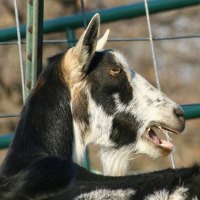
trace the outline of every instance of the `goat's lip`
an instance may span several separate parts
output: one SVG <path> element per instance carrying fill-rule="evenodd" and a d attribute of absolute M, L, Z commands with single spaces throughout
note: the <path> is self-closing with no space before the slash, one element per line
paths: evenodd
<path fill-rule="evenodd" d="M 173 150 L 174 146 L 171 142 L 171 138 L 170 137 L 169 138 L 167 133 L 172 134 L 180 134 L 179 132 L 165 125 L 157 123 L 151 123 L 147 128 L 145 134 L 143 136 L 146 140 L 150 142 L 156 146 L 162 149 L 164 149 L 169 152 L 171 152 Z M 162 134 L 165 135 L 167 139 L 161 139 L 160 136 L 157 135 L 160 134 L 158 135 Z"/>

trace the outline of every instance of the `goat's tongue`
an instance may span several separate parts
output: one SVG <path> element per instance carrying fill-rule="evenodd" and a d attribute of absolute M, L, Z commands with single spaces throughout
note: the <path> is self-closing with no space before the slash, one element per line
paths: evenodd
<path fill-rule="evenodd" d="M 173 146 L 174 148 L 173 144 L 168 141 L 164 140 L 161 140 L 161 144 L 160 145 L 165 148 L 171 150 L 173 150 Z"/>
<path fill-rule="evenodd" d="M 166 140 L 160 139 L 157 135 L 158 132 L 161 132 L 161 130 L 156 127 L 154 127 L 149 131 L 149 135 L 148 133 L 150 139 L 156 144 L 163 147 L 164 148 L 171 150 L 173 149 L 173 144 Z"/>

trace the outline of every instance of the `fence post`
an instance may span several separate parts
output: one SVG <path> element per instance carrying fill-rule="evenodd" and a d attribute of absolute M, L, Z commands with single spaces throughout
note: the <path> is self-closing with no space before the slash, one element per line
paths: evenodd
<path fill-rule="evenodd" d="M 26 99 L 29 94 L 31 89 L 31 77 L 32 57 L 32 39 L 33 21 L 33 4 L 32 0 L 28 0 L 27 3 L 27 20 L 26 37 L 26 72 L 25 81 L 26 89 L 25 93 Z"/>
<path fill-rule="evenodd" d="M 32 46 L 33 50 L 32 55 L 32 77 L 31 88 L 33 88 L 38 77 L 38 75 L 41 71 L 42 67 L 42 54 L 43 36 L 43 4 L 44 4 L 43 0 L 33 0 L 33 35 Z"/>
<path fill-rule="evenodd" d="M 26 40 L 27 41 L 26 48 L 26 97 L 28 96 L 31 90 L 34 86 L 39 74 L 41 73 L 42 69 L 42 56 L 43 36 L 43 10 L 44 4 L 43 0 L 28 0 L 27 3 L 27 19 Z"/>

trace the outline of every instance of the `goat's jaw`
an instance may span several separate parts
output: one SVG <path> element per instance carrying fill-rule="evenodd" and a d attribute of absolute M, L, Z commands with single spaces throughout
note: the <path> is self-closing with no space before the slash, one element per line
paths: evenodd
<path fill-rule="evenodd" d="M 174 146 L 171 141 L 172 139 L 167 135 L 170 134 L 180 134 L 178 131 L 171 128 L 163 124 L 157 123 L 150 123 L 147 127 L 143 134 L 138 138 L 138 141 L 136 145 L 137 153 L 142 153 L 154 158 L 163 157 L 168 155 L 173 151 L 174 147 Z M 162 139 L 163 135 L 164 135 L 166 139 Z"/>

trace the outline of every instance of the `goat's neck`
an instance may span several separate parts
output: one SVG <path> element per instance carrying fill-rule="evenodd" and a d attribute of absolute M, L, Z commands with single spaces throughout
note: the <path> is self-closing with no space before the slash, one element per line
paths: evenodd
<path fill-rule="evenodd" d="M 48 67 L 42 75 L 37 83 L 35 88 L 27 101 L 22 113 L 22 117 L 20 121 L 16 132 L 16 136 L 14 140 L 12 145 L 12 149 L 20 149 L 20 152 L 24 152 L 24 157 L 30 156 L 30 154 L 34 155 L 40 153 L 46 153 L 52 155 L 56 155 L 71 158 L 72 156 L 72 150 L 73 130 L 72 117 L 70 105 L 70 94 L 68 88 L 62 79 L 61 72 L 59 67 L 60 63 L 53 63 L 53 65 Z"/>

